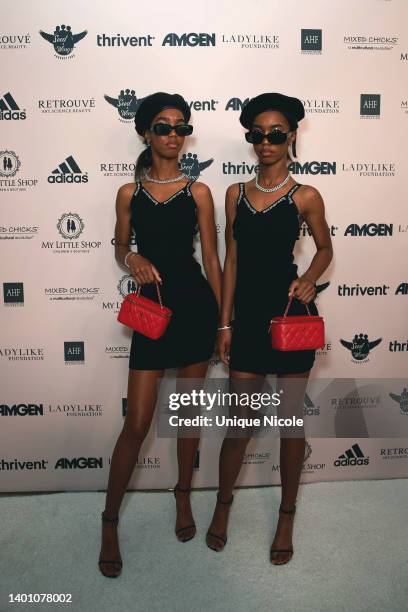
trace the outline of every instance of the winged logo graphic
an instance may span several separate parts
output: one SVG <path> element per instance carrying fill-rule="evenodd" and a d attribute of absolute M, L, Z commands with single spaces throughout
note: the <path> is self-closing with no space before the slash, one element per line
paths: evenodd
<path fill-rule="evenodd" d="M 126 121 L 133 121 L 137 110 L 139 106 L 143 100 L 143 98 L 137 98 L 135 94 L 135 90 L 126 89 L 119 92 L 118 98 L 114 98 L 104 94 L 104 99 L 110 104 L 115 107 L 118 111 L 120 118 Z"/>
<path fill-rule="evenodd" d="M 399 404 L 401 412 L 404 414 L 408 414 L 408 389 L 404 388 L 401 394 L 402 395 L 398 395 L 393 393 L 389 393 L 389 396 L 395 401 Z"/>
<path fill-rule="evenodd" d="M 382 340 L 382 338 L 377 339 L 370 342 L 367 334 L 360 333 L 358 336 L 356 333 L 351 343 L 347 341 L 340 338 L 340 343 L 346 348 L 351 351 L 353 358 L 359 361 L 366 359 L 371 349 L 375 348 Z"/>
<path fill-rule="evenodd" d="M 67 25 L 68 26 L 63 25 L 59 26 L 57 25 L 52 35 L 48 33 L 40 30 L 40 35 L 48 42 L 52 44 L 56 53 L 61 56 L 66 56 L 71 54 L 77 42 L 83 39 L 87 34 L 87 30 L 77 34 L 72 33 L 71 26 Z"/>
<path fill-rule="evenodd" d="M 187 175 L 191 179 L 197 179 L 200 175 L 200 173 L 213 163 L 214 160 L 212 158 L 208 160 L 203 162 L 199 162 L 197 154 L 187 153 L 189 154 L 183 154 L 179 163 L 180 168 L 183 173 Z"/>

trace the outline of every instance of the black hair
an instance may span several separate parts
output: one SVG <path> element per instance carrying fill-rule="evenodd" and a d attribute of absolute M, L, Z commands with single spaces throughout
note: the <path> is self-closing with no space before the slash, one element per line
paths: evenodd
<path fill-rule="evenodd" d="M 150 145 L 144 149 L 137 159 L 135 169 L 135 181 L 139 180 L 143 171 L 151 167 L 152 163 L 152 154 Z"/>

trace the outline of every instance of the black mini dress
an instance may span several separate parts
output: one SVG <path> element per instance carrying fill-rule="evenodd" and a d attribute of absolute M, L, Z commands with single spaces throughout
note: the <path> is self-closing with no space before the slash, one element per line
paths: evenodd
<path fill-rule="evenodd" d="M 141 183 L 137 182 L 131 202 L 131 224 L 134 231 L 139 254 L 147 258 L 159 271 L 163 283 L 159 287 L 164 305 L 172 309 L 173 313 L 171 320 L 162 338 L 153 340 L 135 331 L 132 337 L 129 364 L 129 369 L 146 370 L 158 370 L 181 367 L 208 360 L 213 354 L 216 340 L 218 317 L 218 307 L 213 290 L 202 272 L 200 264 L 194 257 L 193 239 L 197 228 L 196 205 L 190 189 L 193 182 L 191 181 L 164 202 L 158 202 Z M 157 295 L 155 282 L 142 286 L 141 295 L 157 301 Z"/>
<path fill-rule="evenodd" d="M 230 369 L 260 374 L 302 373 L 310 370 L 315 360 L 315 350 L 307 350 L 282 352 L 272 348 L 268 329 L 272 316 L 283 316 L 288 300 L 288 290 L 292 281 L 297 278 L 297 266 L 294 262 L 293 250 L 298 237 L 302 218 L 292 197 L 295 192 L 301 185 L 296 184 L 283 196 L 260 212 L 253 207 L 246 196 L 244 183 L 240 183 L 236 215 L 233 225 L 233 236 L 237 243 L 237 269 L 234 299 L 234 322 L 230 352 Z M 306 307 L 298 300 L 294 299 L 287 315 L 307 315 Z M 318 311 L 314 302 L 310 302 L 308 305 L 311 315 L 317 315 Z"/>

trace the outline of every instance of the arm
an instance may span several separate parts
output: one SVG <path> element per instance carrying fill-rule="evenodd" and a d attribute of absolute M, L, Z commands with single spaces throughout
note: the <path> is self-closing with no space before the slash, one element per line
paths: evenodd
<path fill-rule="evenodd" d="M 239 193 L 239 188 L 237 184 L 233 184 L 227 188 L 225 203 L 226 221 L 225 233 L 226 251 L 223 274 L 222 300 L 220 322 L 220 326 L 230 325 L 232 315 L 236 278 L 237 254 L 236 242 L 233 237 L 232 227 L 236 214 L 236 203 Z M 219 331 L 218 338 L 218 349 L 221 360 L 228 366 L 229 361 L 229 352 L 232 334 L 231 329 Z"/>
<path fill-rule="evenodd" d="M 221 269 L 218 256 L 217 247 L 217 237 L 214 216 L 214 207 L 213 200 L 210 189 L 203 183 L 194 183 L 191 189 L 197 206 L 197 218 L 199 227 L 201 244 L 203 266 L 208 280 L 214 292 L 219 308 L 221 301 Z"/>
<path fill-rule="evenodd" d="M 128 183 L 119 188 L 116 200 L 115 248 L 115 257 L 117 262 L 121 265 L 125 265 L 125 258 L 130 250 L 129 244 L 131 235 L 131 215 L 130 204 L 135 187 L 133 183 Z M 127 261 L 132 275 L 139 285 L 156 281 L 161 282 L 159 273 L 155 267 L 146 259 L 134 251 Z"/>
<path fill-rule="evenodd" d="M 289 295 L 293 292 L 302 303 L 309 303 L 315 296 L 315 284 L 322 274 L 328 268 L 333 256 L 333 252 L 329 229 L 325 217 L 325 212 L 324 203 L 320 194 L 316 189 L 310 186 L 304 186 L 298 195 L 297 202 L 299 210 L 311 231 L 317 249 L 315 254 L 309 267 L 301 277 L 292 282 L 289 288 Z"/>

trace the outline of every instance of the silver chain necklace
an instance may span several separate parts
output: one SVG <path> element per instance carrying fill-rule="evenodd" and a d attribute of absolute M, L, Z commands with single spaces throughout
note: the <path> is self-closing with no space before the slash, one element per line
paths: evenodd
<path fill-rule="evenodd" d="M 165 184 L 177 182 L 184 179 L 185 178 L 189 178 L 183 173 L 173 178 L 167 179 L 155 179 L 149 176 L 147 172 L 146 173 L 145 171 L 143 176 L 145 180 L 155 183 L 160 184 Z"/>
<path fill-rule="evenodd" d="M 277 185 L 273 187 L 269 188 L 262 187 L 258 182 L 259 173 L 256 174 L 255 184 L 256 188 L 261 191 L 267 193 L 269 193 L 277 191 L 285 185 L 287 184 L 287 183 L 290 179 L 290 175 L 289 173 L 283 181 Z"/>

